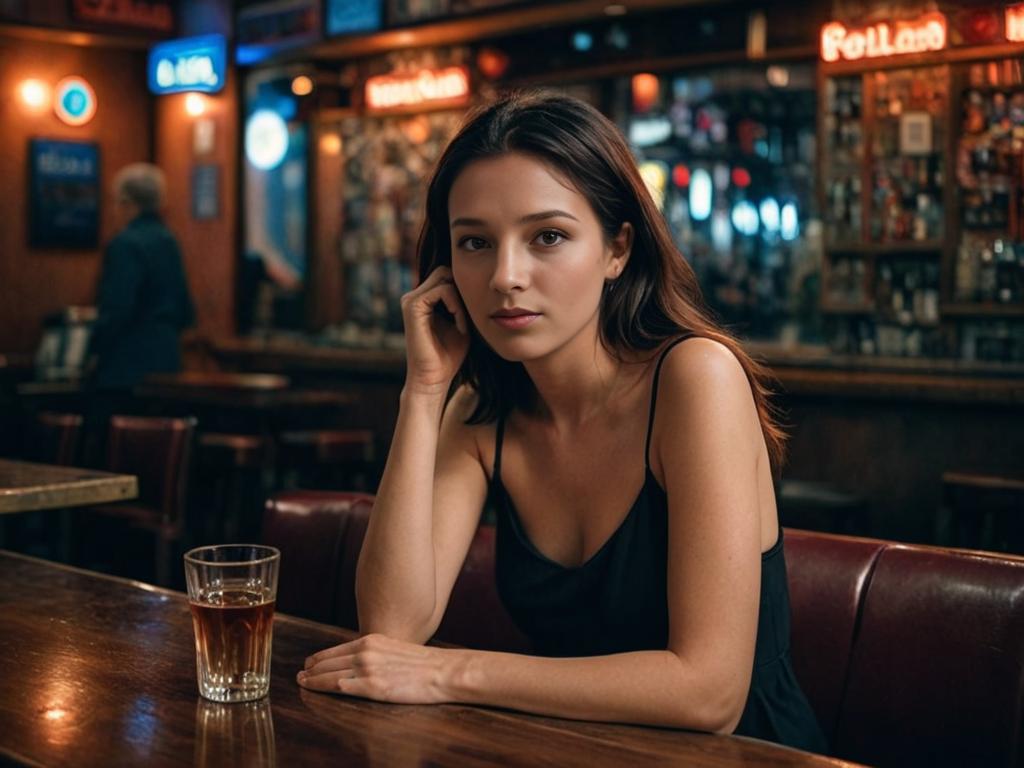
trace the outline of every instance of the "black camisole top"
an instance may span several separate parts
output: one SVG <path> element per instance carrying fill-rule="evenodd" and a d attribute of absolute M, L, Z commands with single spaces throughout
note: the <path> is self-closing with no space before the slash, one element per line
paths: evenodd
<path fill-rule="evenodd" d="M 490 492 L 497 517 L 496 538 L 496 580 L 500 597 L 515 624 L 531 639 L 535 654 L 554 657 L 589 656 L 668 648 L 667 572 L 668 522 L 667 496 L 650 470 L 648 459 L 660 371 L 667 351 L 690 335 L 674 340 L 660 357 L 654 374 L 645 447 L 645 482 L 623 523 L 596 553 L 579 567 L 568 568 L 547 558 L 530 542 L 501 480 L 501 453 L 505 419 L 497 423 L 495 457 Z M 820 753 L 827 752 L 826 740 L 795 676 L 790 659 L 790 610 L 781 525 L 778 540 L 761 558 L 760 606 L 752 680 L 745 709 L 735 733 Z"/>

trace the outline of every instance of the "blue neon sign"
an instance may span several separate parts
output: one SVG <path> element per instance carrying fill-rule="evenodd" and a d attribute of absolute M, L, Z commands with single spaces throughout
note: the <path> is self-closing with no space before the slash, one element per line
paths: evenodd
<path fill-rule="evenodd" d="M 180 39 L 157 44 L 150 50 L 148 64 L 148 82 L 150 91 L 155 94 L 166 94 L 193 91 L 211 93 L 218 92 L 224 87 L 226 75 L 226 41 L 223 35 L 208 35 Z"/>

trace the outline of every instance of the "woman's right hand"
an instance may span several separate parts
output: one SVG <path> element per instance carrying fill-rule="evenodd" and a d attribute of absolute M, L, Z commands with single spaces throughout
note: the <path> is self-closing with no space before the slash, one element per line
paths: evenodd
<path fill-rule="evenodd" d="M 445 395 L 468 352 L 470 338 L 467 313 L 457 290 L 449 267 L 439 266 L 420 285 L 402 297 L 401 303 L 404 321 L 407 352 L 407 367 L 406 388 L 414 392 Z M 446 318 L 434 308 L 441 305 L 454 319 Z"/>

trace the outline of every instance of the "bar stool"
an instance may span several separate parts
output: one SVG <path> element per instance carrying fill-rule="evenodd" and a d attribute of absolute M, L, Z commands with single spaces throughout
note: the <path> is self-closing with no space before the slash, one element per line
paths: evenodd
<path fill-rule="evenodd" d="M 786 479 L 779 484 L 776 493 L 781 522 L 784 526 L 812 530 L 853 535 L 868 535 L 867 501 L 863 496 L 845 491 L 828 483 Z"/>
<path fill-rule="evenodd" d="M 110 421 L 107 449 L 107 468 L 114 472 L 137 475 L 139 483 L 139 498 L 129 502 L 91 507 L 82 512 L 97 517 L 123 521 L 131 529 L 142 529 L 155 537 L 155 575 L 157 584 L 170 587 L 172 569 L 176 565 L 175 550 L 184 537 L 186 531 L 185 520 L 192 444 L 197 422 L 195 418 L 164 418 L 113 416 Z M 178 564 L 176 584 L 182 581 L 181 568 Z"/>
<path fill-rule="evenodd" d="M 204 516 L 203 533 L 207 543 L 251 541 L 259 541 L 263 490 L 263 470 L 267 463 L 267 441 L 259 435 L 220 433 L 201 433 L 199 440 L 200 471 L 213 490 L 215 514 Z"/>
<path fill-rule="evenodd" d="M 278 438 L 278 463 L 283 472 L 286 487 L 303 487 L 327 489 L 373 491 L 376 485 L 375 444 L 373 432 L 369 430 L 306 430 L 281 432 Z"/>
<path fill-rule="evenodd" d="M 26 456 L 29 460 L 59 465 L 72 466 L 78 462 L 82 433 L 83 417 L 78 414 L 43 411 L 38 413 L 29 425 Z"/>
<path fill-rule="evenodd" d="M 950 544 L 959 547 L 993 550 L 1024 555 L 1024 478 L 1011 478 L 965 472 L 950 471 L 942 473 L 943 505 L 950 518 Z"/>
<path fill-rule="evenodd" d="M 70 466 L 79 465 L 82 434 L 83 417 L 79 414 L 42 411 L 33 416 L 27 425 L 23 455 L 26 460 L 40 463 Z M 57 525 L 52 525 L 53 511 L 3 516 L 10 519 L 0 520 L 0 546 L 8 547 L 25 553 L 57 558 L 66 562 L 70 548 L 70 536 L 71 518 L 68 510 L 57 510 Z"/>

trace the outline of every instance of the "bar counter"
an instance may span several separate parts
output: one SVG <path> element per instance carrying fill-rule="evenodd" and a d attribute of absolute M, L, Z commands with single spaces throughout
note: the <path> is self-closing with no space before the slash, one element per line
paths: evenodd
<path fill-rule="evenodd" d="M 1004 364 L 946 359 L 892 358 L 832 354 L 824 347 L 804 345 L 791 347 L 762 342 L 745 342 L 746 350 L 773 370 L 784 392 L 795 395 L 918 400 L 927 402 L 1024 404 L 1024 364 Z M 346 376 L 390 379 L 400 383 L 404 375 L 405 357 L 403 350 L 351 348 L 319 345 L 310 341 L 245 338 L 222 338 L 212 341 L 211 348 L 216 358 L 226 366 L 243 370 L 288 373 L 302 372 L 313 375 L 331 372 Z"/>

